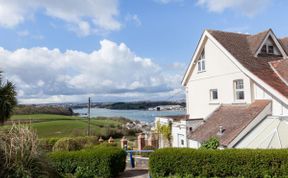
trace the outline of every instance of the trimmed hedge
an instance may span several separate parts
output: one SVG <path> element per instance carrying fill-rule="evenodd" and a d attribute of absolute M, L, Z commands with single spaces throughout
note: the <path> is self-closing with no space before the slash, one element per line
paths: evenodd
<path fill-rule="evenodd" d="M 214 150 L 210 150 L 200 149 L 198 150 L 186 148 L 166 148 L 164 149 L 160 149 L 151 154 L 149 162 L 149 168 L 153 178 L 160 177 L 174 176 L 177 177 L 192 177 L 196 176 L 205 177 L 261 177 L 273 176 L 274 177 L 288 177 L 288 150 L 286 149 L 263 150 L 259 149 L 255 150 L 249 149 L 236 149 Z"/>
<path fill-rule="evenodd" d="M 72 174 L 78 177 L 84 178 L 87 177 L 99 177 L 108 178 L 117 176 L 119 173 L 124 171 L 126 164 L 126 152 L 120 148 L 112 147 L 99 147 L 97 148 L 78 151 L 74 151 L 66 152 L 68 151 L 56 152 L 52 152 L 49 156 L 57 169 L 58 172 L 64 174 L 62 175 L 68 174 Z"/>
<path fill-rule="evenodd" d="M 53 151 L 52 150 L 52 149 L 55 144 L 60 138 L 41 138 L 43 139 L 39 139 L 39 147 L 43 150 L 47 152 Z"/>

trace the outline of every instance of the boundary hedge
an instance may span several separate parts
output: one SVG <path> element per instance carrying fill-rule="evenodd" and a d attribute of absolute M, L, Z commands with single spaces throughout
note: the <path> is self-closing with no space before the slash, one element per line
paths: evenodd
<path fill-rule="evenodd" d="M 99 177 L 108 178 L 117 176 L 119 173 L 124 171 L 126 164 L 126 152 L 120 148 L 112 147 L 101 147 L 97 148 L 78 151 L 69 151 L 71 152 L 65 151 L 54 152 L 48 155 L 54 164 L 58 172 L 64 175 L 67 174 L 72 174 L 78 177 L 83 177 L 81 178 L 90 177 Z"/>
<path fill-rule="evenodd" d="M 181 177 L 193 177 L 197 176 L 204 177 L 277 177 L 288 177 L 288 149 L 274 149 L 270 150 L 252 149 L 236 149 L 214 150 L 210 150 L 200 149 L 198 150 L 186 148 L 166 148 L 164 149 L 160 149 L 151 154 L 149 162 L 149 168 L 153 178 L 160 177 L 174 176 Z"/>

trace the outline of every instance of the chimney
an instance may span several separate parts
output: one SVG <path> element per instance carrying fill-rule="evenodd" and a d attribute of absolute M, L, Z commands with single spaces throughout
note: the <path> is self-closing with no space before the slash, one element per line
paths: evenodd
<path fill-rule="evenodd" d="M 219 136 L 223 135 L 224 130 L 223 126 L 220 125 L 219 128 L 217 135 L 221 135 Z"/>

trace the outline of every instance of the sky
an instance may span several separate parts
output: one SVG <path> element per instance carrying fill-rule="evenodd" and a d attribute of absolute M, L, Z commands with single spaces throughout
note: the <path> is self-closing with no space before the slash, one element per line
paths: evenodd
<path fill-rule="evenodd" d="M 180 100 L 185 98 L 184 92 L 181 81 L 202 33 L 206 29 L 212 29 L 235 32 L 253 34 L 272 28 L 275 33 L 279 38 L 288 36 L 288 22 L 285 15 L 288 5 L 288 1 L 279 0 L 144 0 L 16 0 L 0 0 L 0 68 L 3 72 L 3 78 L 14 82 L 17 89 L 19 103 L 48 103 L 71 102 L 85 102 L 89 96 L 95 102 L 165 100 Z"/>

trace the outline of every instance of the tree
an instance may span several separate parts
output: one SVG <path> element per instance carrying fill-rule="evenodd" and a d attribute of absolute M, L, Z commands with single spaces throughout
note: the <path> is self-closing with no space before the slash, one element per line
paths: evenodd
<path fill-rule="evenodd" d="M 171 133 L 172 127 L 172 123 L 170 120 L 169 123 L 166 125 L 162 125 L 161 126 L 160 121 L 157 121 L 156 129 L 158 133 L 160 133 L 167 141 L 169 145 L 170 148 L 172 145 L 171 141 L 172 139 L 172 131 Z"/>
<path fill-rule="evenodd" d="M 16 94 L 17 95 L 15 88 L 15 85 L 11 82 L 9 81 L 3 82 L 2 76 L 2 72 L 0 72 L 0 124 L 3 125 L 5 121 L 6 121 L 11 117 L 13 110 L 13 109 L 17 104 Z"/>

